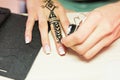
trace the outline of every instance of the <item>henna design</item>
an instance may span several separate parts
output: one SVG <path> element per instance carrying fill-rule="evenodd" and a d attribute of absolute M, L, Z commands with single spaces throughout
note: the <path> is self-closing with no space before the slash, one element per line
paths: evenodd
<path fill-rule="evenodd" d="M 45 5 L 45 7 L 51 11 L 53 11 L 56 7 L 53 3 L 53 1 L 49 0 L 48 1 Z"/>
<path fill-rule="evenodd" d="M 58 20 L 54 12 L 52 11 L 51 11 L 49 16 L 49 20 L 50 24 L 53 24 L 54 28 L 57 41 L 58 42 L 60 42 L 62 38 L 61 29 L 61 27 L 60 20 Z"/>
<path fill-rule="evenodd" d="M 51 0 L 44 0 L 45 6 L 43 6 L 50 10 L 50 12 L 48 20 L 51 26 L 52 25 L 53 25 L 55 33 L 55 35 L 58 43 L 59 42 L 60 42 L 62 38 L 61 28 L 62 26 L 59 19 L 57 17 L 54 12 L 54 10 L 56 7 L 53 3 L 53 1 Z"/>

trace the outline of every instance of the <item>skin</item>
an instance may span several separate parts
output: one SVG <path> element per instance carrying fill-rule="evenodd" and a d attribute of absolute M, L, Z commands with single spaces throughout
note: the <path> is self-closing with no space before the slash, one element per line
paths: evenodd
<path fill-rule="evenodd" d="M 119 2 L 111 4 L 101 7 L 98 8 L 92 11 L 87 15 L 87 19 L 82 23 L 80 25 L 79 29 L 75 32 L 68 36 L 67 36 L 61 40 L 62 44 L 60 43 L 56 43 L 56 48 L 57 46 L 58 53 L 60 53 L 59 48 L 64 48 L 63 45 L 73 50 L 79 54 L 80 55 L 81 55 L 86 59 L 91 59 L 96 55 L 104 48 L 112 44 L 115 40 L 119 39 L 120 35 L 120 0 Z M 29 41 L 25 41 L 27 42 L 31 42 L 32 40 L 32 31 L 35 20 L 38 20 L 39 22 L 39 29 L 41 34 L 43 49 L 46 45 L 50 46 L 48 35 L 48 30 L 47 21 L 49 13 L 50 12 L 46 9 L 39 6 L 44 3 L 41 2 L 41 0 L 29 0 L 28 2 L 27 0 L 28 18 L 26 25 L 25 38 L 25 39 Z M 64 31 L 67 32 L 67 29 L 69 22 L 66 16 L 64 8 L 57 2 L 55 2 L 55 5 L 59 6 L 57 7 L 59 8 L 55 9 L 55 12 L 60 20 L 62 24 Z M 54 38 L 55 40 L 55 36 L 54 29 L 51 27 Z M 46 52 L 46 49 L 43 50 Z"/>
<path fill-rule="evenodd" d="M 87 19 L 81 24 L 80 25 L 79 29 L 75 32 L 70 35 L 65 37 L 65 38 L 62 39 L 62 43 L 67 47 L 68 47 L 76 52 L 80 55 L 82 55 L 85 59 L 89 60 L 93 58 L 96 55 L 104 48 L 108 46 L 114 42 L 116 40 L 120 38 L 120 0 L 119 2 L 110 4 L 105 6 L 100 7 L 92 11 L 87 15 Z"/>
<path fill-rule="evenodd" d="M 36 20 L 38 20 L 39 26 L 39 30 L 41 34 L 42 44 L 44 51 L 44 52 L 48 54 L 49 52 L 50 54 L 50 44 L 48 34 L 48 27 L 47 22 L 50 11 L 46 8 L 42 8 L 41 6 L 45 4 L 42 0 L 26 0 L 27 3 L 28 17 L 26 25 L 25 35 L 25 39 L 26 43 L 30 43 L 32 40 L 32 34 L 33 26 Z M 64 28 L 65 31 L 66 29 L 69 24 L 69 22 L 67 18 L 65 13 L 66 13 L 63 7 L 55 0 L 54 1 L 54 6 L 55 4 L 58 8 L 57 7 L 54 11 L 57 16 L 60 20 L 63 28 Z M 65 53 L 65 50 L 63 45 L 60 43 L 56 43 L 56 46 L 59 54 L 62 55 L 66 54 Z M 51 30 L 53 34 L 54 38 L 55 39 L 56 39 L 54 35 L 55 35 L 53 27 L 50 28 L 53 30 Z M 54 41 L 56 42 L 56 40 Z"/>

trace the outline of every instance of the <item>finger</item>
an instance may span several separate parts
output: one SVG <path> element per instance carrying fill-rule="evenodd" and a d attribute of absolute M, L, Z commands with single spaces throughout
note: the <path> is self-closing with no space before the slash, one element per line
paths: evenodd
<path fill-rule="evenodd" d="M 62 27 L 58 17 L 58 13 L 57 15 L 56 10 L 58 8 L 55 8 L 55 10 L 51 11 L 49 15 L 49 20 L 52 34 L 56 45 L 56 48 L 58 52 L 58 54 L 62 56 L 65 55 L 65 50 L 63 46 L 60 41 L 62 37 L 62 33 L 61 29 Z"/>
<path fill-rule="evenodd" d="M 37 13 L 41 15 L 38 15 L 39 19 L 39 31 L 40 29 L 42 43 L 43 49 L 46 54 L 50 54 L 51 52 L 49 39 L 48 32 L 48 26 L 46 16 L 45 18 L 44 13 L 42 10 L 39 10 L 43 12 L 41 12 Z"/>
<path fill-rule="evenodd" d="M 103 39 L 93 47 L 87 52 L 83 55 L 86 59 L 91 59 L 92 58 L 105 47 L 109 46 L 110 44 L 120 37 L 120 27 L 118 27 L 114 32 Z"/>
<path fill-rule="evenodd" d="M 100 14 L 96 12 L 91 13 L 93 14 L 89 14 L 89 16 L 87 18 L 81 25 L 78 29 L 77 31 L 66 37 L 62 39 L 62 43 L 66 46 L 69 47 L 73 46 L 77 44 L 80 44 L 86 40 L 89 35 L 93 32 L 99 22 L 101 18 Z"/>
<path fill-rule="evenodd" d="M 78 53 L 83 55 L 85 53 L 91 48 L 95 45 L 102 39 L 112 32 L 113 31 L 106 29 L 110 27 L 107 22 L 103 20 L 103 22 L 99 24 L 99 27 L 98 25 L 96 29 L 95 29 L 93 33 L 91 33 L 91 34 L 81 45 L 77 45 L 77 46 L 71 48 L 73 49 L 78 52 L 80 52 Z"/>
<path fill-rule="evenodd" d="M 66 54 L 65 51 L 65 47 L 60 43 L 62 42 L 58 42 L 56 36 L 55 29 L 54 31 L 54 27 L 55 26 L 51 25 L 51 29 L 52 33 L 56 46 L 56 48 L 58 52 L 58 54 L 62 56 Z"/>
<path fill-rule="evenodd" d="M 26 23 L 25 36 L 25 41 L 26 43 L 30 43 L 32 39 L 32 31 L 34 24 L 35 20 L 33 15 L 29 15 Z"/>
<path fill-rule="evenodd" d="M 112 42 L 111 37 L 107 37 L 101 41 L 91 49 L 86 53 L 85 52 L 84 56 L 86 59 L 90 59 L 94 56 L 102 49 L 108 45 Z"/>
<path fill-rule="evenodd" d="M 64 56 L 66 54 L 65 47 L 60 43 L 56 43 L 56 47 L 59 55 L 62 56 Z"/>
<path fill-rule="evenodd" d="M 58 12 L 58 16 L 60 19 L 60 21 L 62 25 L 63 31 L 64 29 L 65 34 L 67 34 L 67 30 L 69 25 L 70 24 L 68 19 L 66 13 L 65 9 L 61 6 L 60 5 L 56 11 L 57 14 Z"/>

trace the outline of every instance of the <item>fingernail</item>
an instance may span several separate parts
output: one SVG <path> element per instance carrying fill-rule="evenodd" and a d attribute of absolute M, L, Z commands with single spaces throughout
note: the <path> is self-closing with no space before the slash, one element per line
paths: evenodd
<path fill-rule="evenodd" d="M 60 48 L 57 50 L 59 50 L 59 54 L 62 56 L 65 55 L 65 52 L 63 48 L 62 47 L 58 47 Z"/>
<path fill-rule="evenodd" d="M 47 54 L 47 55 L 51 53 L 51 51 L 49 45 L 45 45 L 44 49 L 46 54 Z"/>
<path fill-rule="evenodd" d="M 30 39 L 27 35 L 25 38 L 25 42 L 26 44 L 30 43 Z"/>

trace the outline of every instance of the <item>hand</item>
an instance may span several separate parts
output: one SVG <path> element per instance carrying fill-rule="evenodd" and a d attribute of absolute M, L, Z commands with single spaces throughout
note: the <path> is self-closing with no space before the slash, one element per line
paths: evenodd
<path fill-rule="evenodd" d="M 120 8 L 120 2 L 116 3 L 115 3 L 104 6 L 96 9 L 89 13 L 86 20 L 81 24 L 77 31 L 70 35 L 62 39 L 62 43 L 67 47 L 68 47 L 75 51 L 80 55 L 82 55 L 85 59 L 89 59 L 88 60 L 92 58 L 100 51 L 105 47 L 109 46 L 112 43 L 117 39 L 120 37 L 120 10 L 119 12 Z"/>
<path fill-rule="evenodd" d="M 39 26 L 39 30 L 41 34 L 42 44 L 43 48 L 45 52 L 45 53 L 49 54 L 50 52 L 50 44 L 48 36 L 48 25 L 47 23 L 50 12 L 49 9 L 45 8 L 47 7 L 43 8 L 43 6 L 46 4 L 42 1 L 44 0 L 27 0 L 27 7 L 28 13 L 28 17 L 26 25 L 25 37 L 26 43 L 30 43 L 32 40 L 32 32 L 33 26 L 36 20 L 38 20 Z M 69 22 L 66 16 L 64 8 L 56 1 L 55 1 L 54 0 L 53 4 L 58 7 L 56 8 L 55 8 L 54 12 L 58 18 L 59 18 L 63 28 L 67 28 L 66 26 L 70 25 L 69 24 Z M 61 43 L 56 43 L 57 48 L 59 54 L 61 55 L 65 54 L 65 52 L 64 48 Z M 54 31 L 54 30 L 52 27 L 51 30 L 53 34 L 54 35 L 55 35 Z M 57 36 L 53 36 L 55 37 Z M 57 38 L 53 38 L 55 39 Z M 56 42 L 56 40 L 54 41 Z"/>

